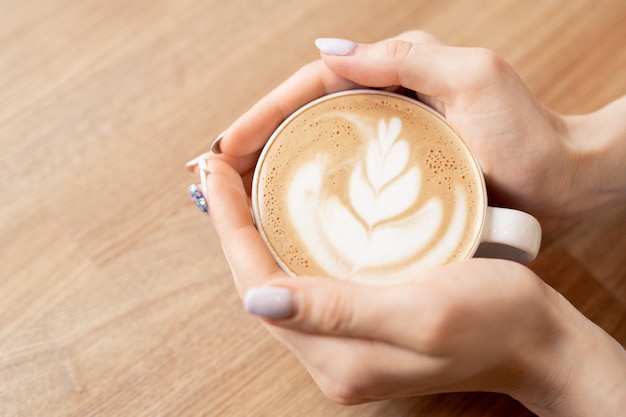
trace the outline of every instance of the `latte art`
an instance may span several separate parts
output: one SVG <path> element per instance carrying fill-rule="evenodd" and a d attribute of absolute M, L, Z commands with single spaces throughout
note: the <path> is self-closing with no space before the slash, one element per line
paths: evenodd
<path fill-rule="evenodd" d="M 474 245 L 483 204 L 470 157 L 458 138 L 451 141 L 445 125 L 435 116 L 400 99 L 387 97 L 381 102 L 379 97 L 371 96 L 355 105 L 354 98 L 342 97 L 318 104 L 288 123 L 264 154 L 257 185 L 258 213 L 262 221 L 262 231 L 271 249 L 289 271 L 297 275 L 319 274 L 365 283 L 397 283 L 407 281 L 436 266 L 466 257 Z M 427 139 L 434 135 L 438 140 Z"/>

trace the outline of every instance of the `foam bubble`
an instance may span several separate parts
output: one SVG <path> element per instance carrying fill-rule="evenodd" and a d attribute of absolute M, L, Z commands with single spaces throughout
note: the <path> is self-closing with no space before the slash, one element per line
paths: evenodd
<path fill-rule="evenodd" d="M 336 100 L 330 106 L 313 108 L 301 122 L 296 121 L 284 132 L 280 148 L 268 154 L 268 161 L 272 160 L 271 177 L 264 185 L 263 217 L 272 217 L 273 232 L 266 226 L 266 234 L 270 245 L 276 253 L 288 253 L 282 257 L 286 267 L 297 274 L 323 274 L 361 282 L 382 283 L 403 282 L 432 267 L 464 256 L 472 247 L 476 227 L 469 225 L 480 221 L 476 176 L 464 168 L 470 162 L 465 151 L 452 142 L 443 124 L 421 115 L 403 102 L 388 100 L 395 114 L 380 118 L 381 104 L 374 100 L 362 114 Z M 436 132 L 437 136 L 433 142 L 423 140 Z M 434 189 L 442 186 L 449 191 L 446 195 Z M 324 124 L 330 122 L 331 129 L 326 135 Z M 280 183 L 275 178 L 290 179 L 286 184 Z M 308 126 L 304 135 L 299 127 Z"/>

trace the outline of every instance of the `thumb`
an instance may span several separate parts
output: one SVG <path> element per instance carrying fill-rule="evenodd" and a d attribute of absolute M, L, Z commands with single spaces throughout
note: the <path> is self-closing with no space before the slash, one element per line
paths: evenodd
<path fill-rule="evenodd" d="M 437 99 L 447 102 L 460 95 L 472 91 L 476 91 L 493 83 L 493 72 L 506 66 L 505 61 L 489 50 L 481 48 L 464 48 L 447 46 L 432 37 L 425 37 L 423 32 L 408 32 L 397 37 L 372 44 L 357 44 L 347 40 L 330 38 L 318 39 L 315 43 L 322 53 L 322 59 L 330 69 L 338 75 L 358 84 L 371 87 L 379 87 L 402 86 Z"/>
<path fill-rule="evenodd" d="M 401 318 L 405 316 L 414 322 L 415 317 L 410 317 L 408 305 L 414 311 L 418 301 L 411 295 L 410 286 L 400 286 L 378 287 L 361 285 L 329 278 L 307 277 L 299 277 L 270 281 L 266 286 L 252 288 L 247 291 L 244 298 L 244 309 L 248 312 L 263 318 L 277 326 L 308 333 L 336 336 L 369 338 L 397 343 L 401 342 L 407 329 L 407 323 Z"/>

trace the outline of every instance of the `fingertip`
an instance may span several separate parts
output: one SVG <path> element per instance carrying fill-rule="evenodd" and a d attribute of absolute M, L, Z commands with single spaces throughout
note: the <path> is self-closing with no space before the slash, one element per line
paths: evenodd
<path fill-rule="evenodd" d="M 468 64 L 468 52 L 462 48 L 448 47 L 432 36 L 424 32 L 409 32 L 396 37 L 373 43 L 361 44 L 349 54 L 350 60 L 336 55 L 322 54 L 322 60 L 334 73 L 356 84 L 369 87 L 382 88 L 399 85 L 441 100 L 451 98 L 459 89 L 460 80 L 468 78 L 465 74 Z"/>

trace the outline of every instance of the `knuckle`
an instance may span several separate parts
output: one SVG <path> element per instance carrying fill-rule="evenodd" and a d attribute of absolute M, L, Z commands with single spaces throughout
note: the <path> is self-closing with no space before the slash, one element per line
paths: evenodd
<path fill-rule="evenodd" d="M 431 33 L 426 31 L 413 29 L 408 31 L 403 32 L 397 36 L 400 40 L 401 39 L 418 43 L 441 43 L 439 39 Z"/>
<path fill-rule="evenodd" d="M 474 48 L 472 51 L 471 60 L 468 64 L 466 69 L 471 79 L 473 79 L 477 87 L 483 87 L 487 84 L 491 84 L 495 80 L 505 77 L 510 72 L 510 67 L 504 58 L 503 58 L 495 52 L 489 49 L 483 48 Z"/>
<path fill-rule="evenodd" d="M 464 323 L 462 310 L 458 305 L 441 303 L 437 308 L 433 308 L 430 314 L 427 322 L 425 322 L 419 337 L 419 343 L 424 353 L 435 355 L 439 355 L 447 353 L 451 345 L 451 343 L 459 332 L 459 327 Z"/>
<path fill-rule="evenodd" d="M 335 388 L 333 391 L 328 392 L 324 392 L 324 395 L 330 400 L 337 404 L 347 406 L 356 405 L 364 402 L 353 389 L 349 386 L 343 386 Z"/>
<path fill-rule="evenodd" d="M 477 48 L 475 52 L 476 56 L 476 61 L 479 68 L 481 68 L 487 72 L 499 72 L 504 69 L 506 65 L 506 61 L 499 55 L 494 51 L 489 49 L 483 48 Z"/>
<path fill-rule="evenodd" d="M 384 43 L 385 51 L 384 49 L 385 54 L 395 60 L 401 61 L 408 57 L 411 53 L 413 49 L 414 44 L 411 42 L 403 40 L 392 40 Z"/>
<path fill-rule="evenodd" d="M 351 304 L 347 297 L 343 297 L 340 291 L 334 290 L 327 291 L 321 299 L 324 302 L 311 306 L 311 316 L 318 325 L 321 332 L 333 334 L 345 332 L 350 327 L 353 315 L 353 309 Z"/>
<path fill-rule="evenodd" d="M 363 375 L 363 362 L 358 365 L 349 359 L 347 361 L 337 368 L 333 370 L 332 374 L 326 374 L 317 381 L 318 386 L 324 395 L 330 400 L 341 405 L 355 405 L 367 401 L 367 389 L 362 386 Z"/>
<path fill-rule="evenodd" d="M 449 333 L 449 321 L 442 318 L 441 314 L 432 321 L 431 325 L 424 330 L 421 336 L 421 347 L 425 353 L 434 355 L 441 354 L 444 349 L 444 341 L 447 340 L 447 336 Z"/>

